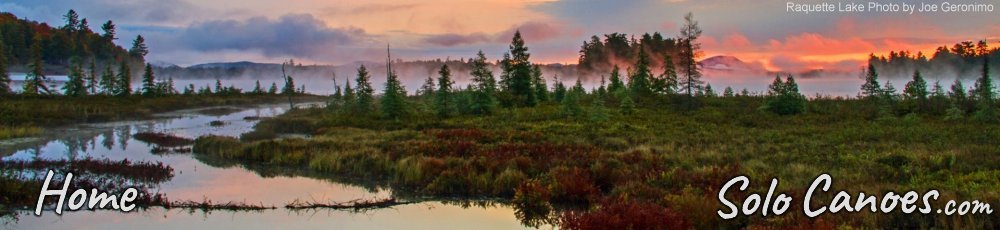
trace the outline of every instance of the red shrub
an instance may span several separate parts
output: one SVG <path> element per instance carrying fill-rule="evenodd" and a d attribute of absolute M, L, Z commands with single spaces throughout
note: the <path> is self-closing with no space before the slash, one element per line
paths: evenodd
<path fill-rule="evenodd" d="M 588 203 L 593 199 L 599 197 L 600 193 L 587 170 L 576 167 L 571 168 L 557 168 L 552 170 L 551 174 L 554 180 L 553 184 L 549 185 L 553 195 L 553 199 L 561 202 L 582 203 Z"/>
<path fill-rule="evenodd" d="M 685 220 L 681 214 L 667 208 L 652 203 L 644 202 L 627 201 L 619 199 L 612 200 L 603 202 L 597 210 L 588 212 L 572 211 L 564 213 L 561 217 L 561 228 L 566 229 L 677 229 L 691 229 L 690 224 Z"/>

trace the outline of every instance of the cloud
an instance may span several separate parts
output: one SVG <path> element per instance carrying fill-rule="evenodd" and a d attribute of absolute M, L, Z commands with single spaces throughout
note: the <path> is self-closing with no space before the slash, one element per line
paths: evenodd
<path fill-rule="evenodd" d="M 820 55 L 870 52 L 876 49 L 875 45 L 869 42 L 859 38 L 851 38 L 840 40 L 827 38 L 819 34 L 806 32 L 801 34 L 787 37 L 783 41 L 771 40 L 770 45 L 773 50 L 782 51 L 809 53 L 813 55 Z"/>
<path fill-rule="evenodd" d="M 579 35 L 580 32 L 570 31 L 557 24 L 546 22 L 530 21 L 496 33 L 489 34 L 480 32 L 465 34 L 458 34 L 454 33 L 430 35 L 426 36 L 422 41 L 428 44 L 447 47 L 465 45 L 484 43 L 503 43 L 508 42 L 516 31 L 520 31 L 524 39 L 529 42 L 539 42 L 548 41 L 566 35 Z"/>
<path fill-rule="evenodd" d="M 260 50 L 264 55 L 273 56 L 315 57 L 341 47 L 357 45 L 373 37 L 358 28 L 330 28 L 323 22 L 308 14 L 288 14 L 275 19 L 270 19 L 263 17 L 255 17 L 244 20 L 219 20 L 199 22 L 182 29 L 176 39 L 180 45 L 199 51 L 246 50 Z"/>

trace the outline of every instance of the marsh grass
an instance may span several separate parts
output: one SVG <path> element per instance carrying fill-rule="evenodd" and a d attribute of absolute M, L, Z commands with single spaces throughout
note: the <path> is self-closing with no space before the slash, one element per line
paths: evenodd
<path fill-rule="evenodd" d="M 715 212 L 722 207 L 713 197 L 724 182 L 738 175 L 749 175 L 752 183 L 748 191 L 730 193 L 739 204 L 748 193 L 766 193 L 770 178 L 780 179 L 778 189 L 800 200 L 812 180 L 821 173 L 831 173 L 836 189 L 873 194 L 937 189 L 946 192 L 943 197 L 994 202 L 1000 198 L 1000 146 L 1000 125 L 948 119 L 932 114 L 915 117 L 888 118 L 877 116 L 860 101 L 819 98 L 810 102 L 806 113 L 794 116 L 780 116 L 757 110 L 763 99 L 756 97 L 705 98 L 702 108 L 692 111 L 678 110 L 668 106 L 641 106 L 631 114 L 610 113 L 607 121 L 564 116 L 556 105 L 501 110 L 491 116 L 460 116 L 442 120 L 419 114 L 397 122 L 361 116 L 347 116 L 327 113 L 320 109 L 303 109 L 261 122 L 254 132 L 304 132 L 314 135 L 308 139 L 263 139 L 203 136 L 195 141 L 195 154 L 309 170 L 326 175 L 361 175 L 386 181 L 397 195 L 441 197 L 473 197 L 513 199 L 520 219 L 527 224 L 539 216 L 552 217 L 547 209 L 569 205 L 584 208 L 557 208 L 563 221 L 603 224 L 612 213 L 622 213 L 621 218 L 638 220 L 651 215 L 669 215 L 671 223 L 647 223 L 705 228 L 753 228 L 758 227 L 801 228 L 851 226 L 884 226 L 978 228 L 997 225 L 996 220 L 987 216 L 957 216 L 893 214 L 886 216 L 865 212 L 808 218 L 797 212 L 778 217 L 742 217 L 732 221 L 720 222 Z M 831 193 L 816 198 L 829 201 Z"/>
<path fill-rule="evenodd" d="M 0 140 L 17 138 L 35 136 L 41 134 L 43 130 L 42 128 L 31 126 L 20 126 L 10 127 L 0 126 Z"/>

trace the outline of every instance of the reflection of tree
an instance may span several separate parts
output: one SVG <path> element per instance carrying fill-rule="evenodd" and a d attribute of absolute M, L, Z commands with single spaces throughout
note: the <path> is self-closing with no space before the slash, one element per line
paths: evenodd
<path fill-rule="evenodd" d="M 114 130 L 112 129 L 106 129 L 108 130 L 103 130 L 105 131 L 101 133 L 102 141 L 102 145 L 106 150 L 110 151 L 114 145 L 114 139 L 113 134 L 114 136 Z"/>
<path fill-rule="evenodd" d="M 131 127 L 129 126 L 120 126 L 115 128 L 115 133 L 117 137 L 120 148 L 122 151 L 126 150 L 128 141 L 130 140 L 131 134 Z"/>

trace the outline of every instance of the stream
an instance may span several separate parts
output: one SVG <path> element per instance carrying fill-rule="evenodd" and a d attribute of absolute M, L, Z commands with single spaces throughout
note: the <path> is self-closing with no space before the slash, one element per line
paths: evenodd
<path fill-rule="evenodd" d="M 267 173 L 266 165 L 249 167 L 235 163 L 219 163 L 209 159 L 200 159 L 189 153 L 152 154 L 151 149 L 156 146 L 133 139 L 132 135 L 139 132 L 161 132 L 189 138 L 210 135 L 238 136 L 251 130 L 257 119 L 244 119 L 250 117 L 270 117 L 282 114 L 288 105 L 273 104 L 257 106 L 191 109 L 160 114 L 148 120 L 83 124 L 45 130 L 40 137 L 0 141 L 0 155 L 3 161 L 45 159 L 80 159 L 85 158 L 155 162 L 162 162 L 174 168 L 174 178 L 156 185 L 152 191 L 162 193 L 172 200 L 210 201 L 214 203 L 239 202 L 279 207 L 273 210 L 244 212 L 218 211 L 207 212 L 176 209 L 153 208 L 125 213 L 111 210 L 92 210 L 72 211 L 57 215 L 50 210 L 44 211 L 40 217 L 24 210 L 16 219 L 0 218 L 0 228 L 27 229 L 170 229 L 188 228 L 197 229 L 222 228 L 257 229 L 325 229 L 329 228 L 370 229 L 517 229 L 526 228 L 515 216 L 513 208 L 507 205 L 485 204 L 439 201 L 428 201 L 360 212 L 321 209 L 304 211 L 296 211 L 280 208 L 293 201 L 347 202 L 354 200 L 371 200 L 390 197 L 392 193 L 388 188 L 344 183 L 315 176 L 304 176 L 300 173 L 281 173 L 283 169 L 271 167 L 276 173 Z M 223 125 L 211 126 L 212 121 L 223 121 Z"/>

